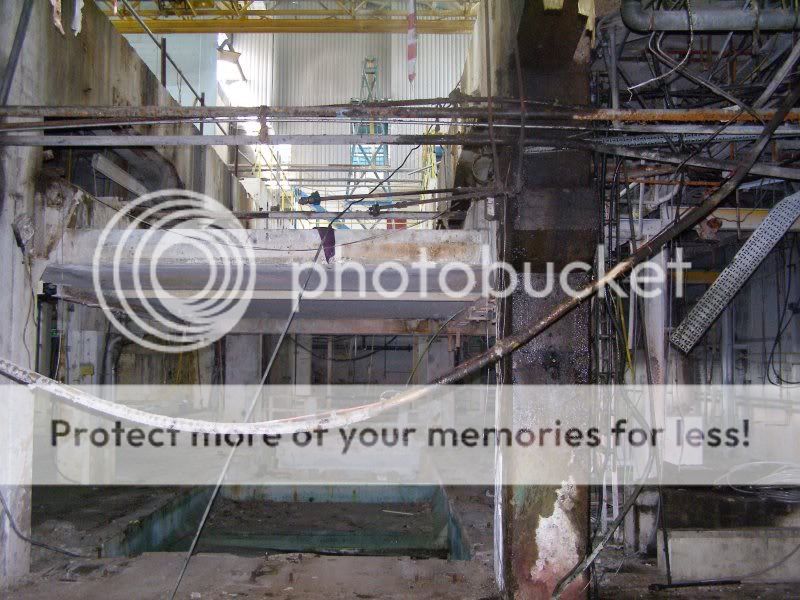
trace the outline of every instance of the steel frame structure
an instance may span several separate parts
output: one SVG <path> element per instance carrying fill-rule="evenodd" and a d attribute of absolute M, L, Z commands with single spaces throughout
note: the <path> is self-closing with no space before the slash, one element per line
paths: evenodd
<path fill-rule="evenodd" d="M 141 0 L 131 3 L 149 29 L 156 34 L 179 33 L 405 33 L 407 29 L 407 11 L 404 3 L 396 0 L 338 0 L 327 2 L 282 2 L 278 1 L 266 2 L 267 8 L 253 8 L 257 4 L 252 0 Z M 454 34 L 471 32 L 476 19 L 477 0 L 438 0 L 434 2 L 419 0 L 417 14 L 417 31 L 421 34 Z M 111 1 L 106 1 L 105 13 L 121 33 L 142 33 L 142 27 L 122 5 L 114 15 Z"/>

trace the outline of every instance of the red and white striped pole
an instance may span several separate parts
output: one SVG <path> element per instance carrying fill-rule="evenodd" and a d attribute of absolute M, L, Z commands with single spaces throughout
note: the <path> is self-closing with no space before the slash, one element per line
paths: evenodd
<path fill-rule="evenodd" d="M 416 0 L 407 0 L 408 13 L 407 18 L 408 25 L 407 36 L 407 52 L 408 78 L 411 83 L 415 80 L 416 74 L 417 45 L 416 18 Z"/>

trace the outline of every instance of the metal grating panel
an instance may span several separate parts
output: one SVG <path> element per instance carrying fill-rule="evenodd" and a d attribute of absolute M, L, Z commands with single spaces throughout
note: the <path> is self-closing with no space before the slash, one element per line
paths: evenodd
<path fill-rule="evenodd" d="M 697 343 L 779 241 L 800 216 L 800 193 L 796 193 L 782 200 L 773 208 L 712 285 L 694 306 L 680 325 L 675 329 L 670 337 L 671 343 L 687 354 Z"/>

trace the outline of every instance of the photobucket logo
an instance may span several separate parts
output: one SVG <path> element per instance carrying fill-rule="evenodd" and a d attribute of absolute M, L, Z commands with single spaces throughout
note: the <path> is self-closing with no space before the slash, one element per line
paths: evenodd
<path fill-rule="evenodd" d="M 118 331 L 139 345 L 159 352 L 180 353 L 203 348 L 228 333 L 244 315 L 252 297 L 255 284 L 255 255 L 246 231 L 230 211 L 213 198 L 192 191 L 173 189 L 146 194 L 129 203 L 117 212 L 102 231 L 93 255 L 92 274 L 94 289 L 101 308 Z M 121 311 L 128 319 L 124 324 L 116 315 Z"/>
<path fill-rule="evenodd" d="M 328 265 L 318 262 L 294 263 L 292 282 L 295 311 L 298 307 L 298 298 L 366 299 L 371 296 L 382 299 L 420 299 L 465 300 L 490 297 L 499 298 L 508 297 L 520 288 L 532 298 L 545 298 L 554 293 L 557 287 L 566 295 L 572 297 L 584 297 L 588 294 L 578 281 L 586 281 L 587 275 L 600 279 L 605 276 L 606 248 L 598 245 L 596 259 L 597 269 L 583 261 L 571 261 L 557 272 L 554 263 L 545 263 L 543 272 L 539 268 L 535 273 L 530 263 L 523 263 L 522 277 L 511 263 L 491 260 L 489 247 L 484 245 L 481 250 L 482 259 L 478 265 L 455 261 L 434 263 L 428 260 L 425 247 L 420 249 L 419 260 L 409 264 L 391 261 L 370 266 L 358 261 L 337 262 Z M 682 249 L 677 247 L 674 259 L 667 261 L 652 260 L 640 263 L 633 269 L 625 283 L 612 280 L 607 283 L 614 293 L 622 297 L 632 294 L 645 298 L 653 298 L 666 293 L 670 288 L 675 297 L 682 298 L 685 272 L 692 264 L 684 261 Z M 503 278 L 505 286 L 497 285 Z"/>

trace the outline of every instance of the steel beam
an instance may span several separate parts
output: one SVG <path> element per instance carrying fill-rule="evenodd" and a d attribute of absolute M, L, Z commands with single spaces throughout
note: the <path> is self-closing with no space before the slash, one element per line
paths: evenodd
<path fill-rule="evenodd" d="M 690 166 L 725 172 L 735 170 L 736 162 L 708 159 L 698 156 L 691 157 L 690 155 L 668 153 L 637 149 L 627 147 L 585 142 L 568 142 L 569 146 L 581 149 L 585 149 L 607 154 L 648 161 L 679 165 L 685 164 Z M 800 169 L 761 163 L 755 163 L 750 170 L 750 174 L 766 177 L 773 177 L 783 179 L 800 180 Z"/>
<path fill-rule="evenodd" d="M 337 319 L 324 319 L 304 317 L 294 319 L 289 332 L 293 334 L 338 335 L 417 335 L 423 336 L 436 334 L 442 324 L 442 320 L 430 319 L 392 319 L 388 318 L 374 319 L 365 318 Z M 239 321 L 230 333 L 238 334 L 270 334 L 279 333 L 285 323 L 285 319 L 253 318 L 246 318 Z M 486 336 L 486 321 L 471 320 L 448 323 L 439 335 L 452 334 Z"/>
<path fill-rule="evenodd" d="M 296 219 L 319 220 L 332 220 L 341 213 L 335 212 L 297 211 L 250 211 L 248 212 L 235 212 L 234 216 L 242 220 L 269 219 Z M 366 211 L 349 211 L 338 219 L 339 221 L 356 220 L 376 220 L 395 219 L 428 220 L 440 216 L 441 212 L 429 211 L 399 211 L 381 212 L 377 215 L 373 215 Z M 368 203 L 369 196 L 365 199 Z M 451 219 L 453 214 L 448 215 Z"/>
<path fill-rule="evenodd" d="M 149 191 L 143 184 L 129 173 L 114 163 L 102 154 L 95 154 L 92 158 L 91 164 L 94 169 L 115 183 L 119 185 L 135 195 L 140 196 L 147 194 Z"/>
<path fill-rule="evenodd" d="M 407 19 L 401 18 L 384 19 L 363 17 L 351 18 L 267 18 L 256 19 L 245 18 L 233 19 L 212 18 L 206 19 L 143 19 L 146 26 L 155 34 L 230 33 L 406 33 L 408 28 Z M 475 22 L 473 17 L 454 19 L 418 19 L 417 24 L 417 32 L 421 34 L 458 34 L 471 33 Z M 126 20 L 113 20 L 116 29 L 123 34 L 132 34 L 143 33 L 143 29 L 136 21 Z"/>
<path fill-rule="evenodd" d="M 347 145 L 370 144 L 407 145 L 431 144 L 454 145 L 472 144 L 477 145 L 489 144 L 490 139 L 484 135 L 442 135 L 438 136 L 418 135 L 275 135 L 263 140 L 253 135 L 139 135 L 131 134 L 109 135 L 53 135 L 21 134 L 0 136 L 0 146 L 82 147 L 187 146 L 209 146 L 216 145 L 237 146 L 266 144 L 279 145 L 283 144 L 300 145 Z"/>
<path fill-rule="evenodd" d="M 211 107 L 153 106 L 10 106 L 0 107 L 0 116 L 43 118 L 87 118 L 91 119 L 118 118 L 179 118 L 193 120 L 220 118 L 262 118 L 267 119 L 283 117 L 312 118 L 407 118 L 411 119 L 460 118 L 486 119 L 486 109 L 482 106 L 400 106 L 377 103 L 348 105 L 290 106 Z M 726 109 L 594 109 L 586 108 L 567 110 L 554 108 L 545 110 L 525 110 L 525 118 L 528 123 L 538 120 L 550 120 L 588 122 L 605 122 L 616 121 L 632 123 L 640 122 L 689 123 L 726 123 L 737 115 Z M 493 111 L 493 117 L 519 120 L 520 112 L 519 107 L 509 106 Z M 800 109 L 793 109 L 784 116 L 783 122 L 800 122 Z M 735 123 L 753 123 L 757 120 L 751 114 L 743 113 L 737 117 Z M 755 113 L 765 122 L 775 115 L 775 110 L 762 110 Z M 429 99 L 430 104 L 453 103 L 448 99 Z"/>

